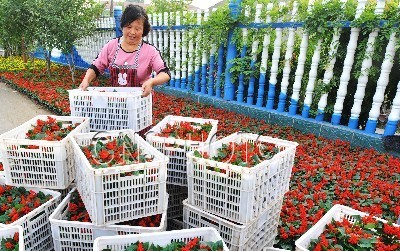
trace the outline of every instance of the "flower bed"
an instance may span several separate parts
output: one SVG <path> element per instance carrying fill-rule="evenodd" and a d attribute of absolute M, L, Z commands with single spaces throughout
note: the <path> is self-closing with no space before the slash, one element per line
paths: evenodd
<path fill-rule="evenodd" d="M 146 136 L 146 140 L 157 149 L 169 157 L 167 182 L 174 185 L 187 186 L 187 160 L 186 153 L 215 140 L 215 135 L 217 131 L 217 127 L 218 121 L 210 119 L 206 119 L 186 117 L 168 115 L 148 132 Z"/>
<path fill-rule="evenodd" d="M 54 247 L 56 251 L 68 249 L 85 250 L 93 250 L 93 243 L 96 237 L 132 234 L 137 234 L 153 232 L 160 232 L 166 230 L 166 210 L 168 199 L 165 199 L 164 212 L 161 214 L 146 217 L 112 225 L 103 226 L 99 227 L 90 222 L 90 218 L 76 189 L 73 189 L 60 204 L 50 216 L 49 218 L 51 225 Z"/>
<path fill-rule="evenodd" d="M 351 146 L 349 142 L 342 140 L 332 140 L 320 137 L 316 135 L 302 132 L 291 127 L 285 127 L 223 109 L 200 103 L 191 100 L 155 92 L 153 96 L 153 124 L 157 124 L 168 115 L 173 115 L 200 118 L 205 117 L 218 120 L 218 136 L 226 136 L 238 131 L 244 131 L 298 142 L 289 191 L 285 195 L 277 241 L 277 246 L 292 251 L 295 247 L 294 242 L 311 227 L 335 204 L 349 205 L 353 208 L 383 218 L 394 221 L 400 216 L 399 176 L 400 170 L 400 159 L 371 149 L 365 149 Z M 45 69 L 33 72 L 26 71 L 16 72 L 3 72 L 3 80 L 9 85 L 56 112 L 65 115 L 69 114 L 69 102 L 67 90 L 77 88 L 70 82 L 70 73 L 67 67 L 61 67 L 53 70 L 53 80 L 42 77 L 47 75 Z M 108 81 L 100 76 L 91 86 L 106 85 Z M 77 71 L 78 78 L 83 78 L 85 71 Z"/>
<path fill-rule="evenodd" d="M 152 95 L 143 98 L 141 88 L 135 87 L 89 87 L 88 91 L 74 90 L 69 90 L 69 95 L 71 115 L 81 117 L 90 117 L 90 127 L 91 131 L 101 131 L 114 130 L 131 129 L 137 132 L 151 125 L 152 121 Z"/>
<path fill-rule="evenodd" d="M 21 226 L 9 226 L 11 227 L 0 228 L 0 250 L 9 251 L 24 251 L 25 249 L 23 237 L 23 230 Z"/>
<path fill-rule="evenodd" d="M 400 226 L 393 224 L 389 224 L 385 221 L 381 219 L 372 217 L 367 214 L 342 205 L 336 204 L 311 228 L 296 241 L 296 250 L 300 251 L 313 250 L 331 250 L 335 249 L 342 250 L 361 250 L 370 251 L 377 250 L 394 251 L 400 249 Z"/>
<path fill-rule="evenodd" d="M 283 196 L 288 190 L 297 143 L 249 133 L 236 133 L 219 140 L 207 146 L 201 147 L 196 151 L 188 153 L 188 203 L 201 209 L 232 221 L 245 224 L 253 220 L 268 207 L 269 203 Z"/>
<path fill-rule="evenodd" d="M 150 145 L 131 130 L 120 130 L 100 134 L 96 133 L 79 134 L 75 135 L 72 143 L 74 152 L 77 174 L 76 185 L 91 219 L 95 225 L 111 224 L 163 213 L 164 209 L 166 192 L 166 169 L 168 158 Z M 113 150 L 107 150 L 107 154 L 102 154 L 110 143 Z M 121 150 L 116 141 L 124 142 Z"/>
<path fill-rule="evenodd" d="M 51 229 L 49 219 L 49 215 L 54 211 L 60 200 L 60 193 L 51 190 L 41 189 L 30 187 L 22 187 L 18 188 L 12 188 L 16 191 L 12 192 L 14 196 L 19 196 L 20 198 L 14 198 L 11 196 L 4 197 L 3 195 L 0 198 L 1 201 L 11 201 L 12 205 L 15 209 L 8 208 L 4 211 L 6 204 L 2 202 L 2 212 L 6 211 L 8 215 L 3 213 L 0 216 L 6 224 L 0 223 L 0 230 L 2 227 L 17 226 L 21 226 L 23 230 L 24 243 L 26 251 L 37 250 L 48 250 L 52 249 L 53 245 L 51 234 Z M 29 198 L 36 198 L 36 195 L 39 196 L 48 198 L 48 200 L 37 204 L 36 199 L 33 203 L 34 208 L 28 209 L 27 205 Z M 10 188 L 9 186 L 4 186 L 5 182 L 4 178 L 0 178 L 0 189 L 5 188 L 2 194 L 6 193 Z M 29 191 L 27 196 L 22 197 L 21 193 L 25 193 L 24 190 Z"/>
<path fill-rule="evenodd" d="M 202 243 L 204 245 L 215 245 L 215 251 L 228 251 L 228 249 L 215 229 L 211 228 L 200 228 L 198 229 L 192 229 L 178 230 L 159 233 L 151 233 L 135 235 L 131 235 L 112 237 L 100 237 L 95 240 L 93 251 L 102 251 L 107 250 L 118 251 L 131 250 L 136 251 L 143 250 L 143 243 L 148 243 L 144 245 L 160 246 L 164 248 L 169 247 L 169 249 L 160 249 L 163 250 L 174 250 L 181 247 L 188 251 Z M 160 250 L 159 248 L 154 250 Z M 172 248 L 173 246 L 177 248 Z"/>
<path fill-rule="evenodd" d="M 24 185 L 44 188 L 63 189 L 67 188 L 75 177 L 71 142 L 70 137 L 76 133 L 89 131 L 89 121 L 84 118 L 60 116 L 49 116 L 39 115 L 0 136 L 0 149 L 2 153 L 7 185 Z"/>

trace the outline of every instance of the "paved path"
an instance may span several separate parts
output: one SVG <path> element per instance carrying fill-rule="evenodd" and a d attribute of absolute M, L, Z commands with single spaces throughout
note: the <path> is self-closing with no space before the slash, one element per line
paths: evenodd
<path fill-rule="evenodd" d="M 18 126 L 32 118 L 38 115 L 42 115 L 55 114 L 50 111 L 45 109 L 24 95 L 19 93 L 5 84 L 5 83 L 0 82 L 0 134 L 8 131 Z"/>

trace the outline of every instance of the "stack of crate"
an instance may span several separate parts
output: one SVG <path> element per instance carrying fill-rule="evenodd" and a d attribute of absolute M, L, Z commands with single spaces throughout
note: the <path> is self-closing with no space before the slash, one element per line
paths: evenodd
<path fill-rule="evenodd" d="M 65 220 L 70 195 L 66 197 L 57 210 L 51 217 L 53 236 L 56 250 L 75 250 L 80 248 L 86 250 L 92 250 L 95 238 L 102 236 L 109 236 L 122 234 L 164 231 L 166 227 L 166 212 L 168 205 L 168 195 L 166 191 L 167 168 L 168 158 L 153 147 L 131 129 L 104 132 L 96 132 L 77 134 L 72 138 L 72 145 L 74 153 L 76 173 L 75 184 L 91 222 L 73 222 Z M 161 221 L 160 226 L 149 227 L 129 226 L 127 222 L 157 215 L 161 215 Z M 99 159 L 103 151 L 110 155 L 110 160 L 101 163 L 88 159 L 88 155 L 84 153 L 83 148 L 93 146 L 90 151 L 90 155 Z M 122 155 L 121 163 L 116 164 L 118 150 Z M 136 156 L 137 161 L 127 161 L 132 156 Z M 116 142 L 122 143 L 116 148 Z M 107 148 L 113 145 L 113 149 Z"/>
<path fill-rule="evenodd" d="M 188 199 L 184 201 L 184 212 L 183 219 L 185 228 L 214 227 L 220 234 L 231 251 L 254 250 L 261 250 L 266 247 L 273 246 L 277 231 L 284 194 L 289 190 L 289 183 L 295 155 L 297 143 L 255 134 L 238 132 L 217 141 L 207 146 L 201 147 L 196 151 L 188 153 Z M 263 157 L 253 166 L 243 162 L 235 162 L 240 155 L 250 156 L 255 151 L 256 147 Z M 231 143 L 249 146 L 230 156 L 226 150 Z M 215 161 L 224 158 L 223 162 Z M 253 157 L 248 158 L 249 163 Z"/>
<path fill-rule="evenodd" d="M 53 246 L 51 230 L 49 219 L 50 214 L 54 211 L 60 201 L 61 191 L 69 188 L 74 178 L 74 162 L 71 142 L 74 134 L 89 131 L 89 121 L 85 118 L 76 117 L 54 116 L 39 115 L 0 136 L 0 149 L 5 176 L 0 179 L 0 185 L 8 185 L 16 187 L 23 187 L 27 190 L 37 193 L 42 192 L 46 195 L 52 195 L 51 199 L 17 220 L 9 224 L 0 224 L 0 227 L 13 226 L 21 226 L 23 230 L 22 235 L 24 239 L 22 246 L 27 250 L 52 250 Z M 54 120 L 59 123 L 55 128 L 66 128 L 77 125 L 74 129 L 67 134 L 64 138 L 58 141 L 36 140 L 32 140 L 27 138 L 28 131 L 48 120 L 52 121 Z M 57 189 L 59 192 L 51 190 L 47 189 Z"/>
<path fill-rule="evenodd" d="M 167 190 L 170 197 L 168 211 L 168 230 L 177 230 L 183 228 L 183 200 L 188 197 L 187 176 L 187 152 L 195 150 L 200 147 L 208 144 L 214 140 L 216 135 L 218 122 L 217 120 L 198 118 L 187 117 L 168 115 L 146 134 L 146 141 L 164 154 L 169 157 L 167 176 Z M 199 133 L 203 130 L 203 134 L 199 137 L 191 132 Z M 178 130 L 181 135 L 176 135 Z"/>

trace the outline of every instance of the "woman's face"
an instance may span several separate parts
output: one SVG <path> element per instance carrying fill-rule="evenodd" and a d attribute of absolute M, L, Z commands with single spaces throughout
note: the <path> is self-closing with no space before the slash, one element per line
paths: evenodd
<path fill-rule="evenodd" d="M 130 45 L 138 45 L 140 42 L 142 38 L 144 25 L 144 21 L 141 19 L 137 19 L 123 28 L 122 32 L 123 32 L 124 41 Z"/>

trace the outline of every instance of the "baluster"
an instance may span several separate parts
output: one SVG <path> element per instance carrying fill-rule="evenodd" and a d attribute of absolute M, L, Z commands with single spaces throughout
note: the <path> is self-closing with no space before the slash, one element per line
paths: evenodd
<path fill-rule="evenodd" d="M 239 75 L 239 79 L 237 99 L 237 102 L 243 102 L 244 92 L 244 74 L 242 71 Z M 247 50 L 247 40 L 248 32 L 247 28 L 243 28 L 242 31 L 242 37 L 243 45 L 240 56 L 241 58 L 245 58 Z M 249 11 L 249 6 L 246 6 L 245 12 L 245 16 L 248 17 L 249 15 L 250 9 Z"/>
<path fill-rule="evenodd" d="M 218 52 L 218 67 L 216 81 L 216 96 L 217 98 L 221 98 L 221 77 L 223 70 L 223 64 L 224 50 L 224 46 L 222 43 L 219 47 Z"/>
<path fill-rule="evenodd" d="M 334 28 L 334 32 L 332 40 L 330 45 L 329 56 L 330 60 L 325 69 L 323 80 L 323 85 L 328 85 L 330 82 L 333 76 L 333 70 L 336 60 L 336 54 L 338 47 L 339 41 L 341 34 L 342 29 L 340 28 Z M 327 104 L 328 93 L 322 93 L 322 94 L 318 103 L 318 110 L 317 115 L 315 119 L 318 121 L 323 121 L 324 117 L 324 111 Z M 343 0 L 345 1 L 341 1 L 342 3 L 346 3 L 347 0 Z"/>
<path fill-rule="evenodd" d="M 181 42 L 181 33 L 179 29 L 176 29 L 175 34 L 176 45 L 175 50 L 175 64 L 176 62 L 175 69 L 175 81 L 174 86 L 177 88 L 181 87 L 180 86 L 181 66 L 181 46 L 180 48 Z M 176 26 L 180 26 L 180 13 L 178 12 L 176 12 Z"/>
<path fill-rule="evenodd" d="M 163 40 L 164 44 L 163 49 L 164 58 L 166 56 L 168 52 L 167 50 L 169 46 L 168 47 L 169 41 L 169 35 L 167 30 L 165 29 L 163 32 L 164 39 Z M 168 24 L 168 12 L 164 12 L 163 20 L 163 24 L 164 28 L 167 28 Z M 170 56 L 167 57 L 170 58 Z"/>
<path fill-rule="evenodd" d="M 397 91 L 394 100 L 393 98 L 393 102 L 390 114 L 389 113 L 388 121 L 385 128 L 384 135 L 394 135 L 397 129 L 397 126 L 399 122 L 400 118 L 400 80 L 397 87 Z"/>
<path fill-rule="evenodd" d="M 312 97 L 317 76 L 317 72 L 320 59 L 320 54 L 322 39 L 318 40 L 317 46 L 315 47 L 313 55 L 310 69 L 308 82 L 306 87 L 306 91 L 304 100 L 304 104 L 302 112 L 302 117 L 308 118 L 309 116 L 309 112 L 312 102 Z"/>
<path fill-rule="evenodd" d="M 201 33 L 198 33 L 196 39 L 195 58 L 195 79 L 194 90 L 195 92 L 199 92 L 200 90 L 200 60 L 199 51 L 201 51 Z M 197 25 L 201 25 L 201 10 L 198 10 L 197 13 Z"/>
<path fill-rule="evenodd" d="M 170 50 L 169 64 L 171 67 L 170 71 L 171 77 L 170 82 L 170 86 L 173 87 L 175 86 L 175 70 L 173 66 L 175 65 L 175 41 L 174 34 L 175 34 L 172 28 L 171 28 L 169 32 L 170 37 L 169 41 L 170 41 L 169 51 Z M 171 26 L 173 23 L 173 16 L 171 12 L 170 16 Z"/>
<path fill-rule="evenodd" d="M 384 95 L 386 87 L 389 81 L 389 75 L 393 66 L 393 62 L 395 53 L 395 46 L 397 42 L 396 32 L 393 32 L 390 37 L 389 41 L 386 48 L 385 57 L 381 68 L 381 72 L 379 77 L 377 83 L 376 91 L 373 97 L 372 107 L 369 113 L 369 117 L 366 126 L 365 131 L 368 133 L 375 133 L 376 128 L 377 124 L 377 119 L 380 114 L 380 108 L 384 100 Z"/>
<path fill-rule="evenodd" d="M 272 63 L 270 77 L 269 84 L 268 97 L 266 107 L 268 109 L 273 109 L 274 103 L 275 93 L 275 89 L 277 82 L 278 69 L 279 65 L 280 53 L 282 41 L 282 28 L 276 28 L 276 37 L 274 43 L 274 51 L 272 57 Z M 279 5 L 280 8 L 286 5 L 284 2 L 280 2 Z M 279 22 L 283 21 L 279 17 L 278 22 Z"/>
<path fill-rule="evenodd" d="M 256 107 L 262 107 L 264 99 L 265 85 L 266 74 L 268 57 L 268 49 L 270 42 L 270 33 L 268 30 L 268 33 L 264 35 L 263 42 L 263 48 L 262 52 L 260 68 L 259 84 Z M 267 5 L 267 11 L 268 13 L 266 19 L 266 23 L 271 23 L 271 18 L 269 14 L 269 13 L 272 9 L 273 5 L 274 4 L 270 3 L 268 4 Z"/>
<path fill-rule="evenodd" d="M 207 61 L 208 56 L 206 50 L 203 49 L 202 58 L 202 68 L 201 72 L 202 76 L 201 81 L 201 92 L 202 94 L 206 94 L 206 90 L 207 80 L 206 81 L 207 75 L 207 65 L 208 59 Z M 205 10 L 204 17 L 204 21 L 206 21 L 208 20 L 209 12 L 208 10 Z"/>
<path fill-rule="evenodd" d="M 157 31 L 158 30 L 154 29 L 152 31 L 152 43 L 155 47 L 156 46 L 157 40 Z M 156 26 L 158 25 L 157 18 L 157 14 L 153 14 L 153 21 L 152 19 L 153 23 L 153 24 L 151 25 Z"/>
<path fill-rule="evenodd" d="M 347 86 L 350 79 L 350 75 L 353 63 L 354 63 L 354 56 L 357 45 L 359 35 L 361 28 L 355 27 L 351 28 L 350 40 L 347 47 L 347 51 L 346 56 L 344 62 L 343 71 L 340 78 L 340 83 L 338 88 L 336 101 L 334 106 L 334 110 L 331 121 L 332 124 L 337 125 L 340 123 L 341 115 L 343 109 L 343 105 L 347 92 Z M 359 18 L 365 7 L 367 0 L 359 0 L 355 17 L 355 19 Z"/>
<path fill-rule="evenodd" d="M 191 90 L 192 89 L 193 81 L 193 72 L 194 54 L 194 47 L 193 38 L 194 34 L 192 30 L 189 30 L 188 35 L 188 59 L 189 57 L 188 64 L 188 77 L 187 90 Z M 193 15 L 195 11 L 191 11 L 191 15 Z"/>
<path fill-rule="evenodd" d="M 154 26 L 153 19 L 153 15 L 151 14 L 148 15 L 149 22 L 151 26 Z M 150 31 L 147 37 L 147 41 L 151 44 L 152 44 L 152 32 Z"/>
<path fill-rule="evenodd" d="M 182 30 L 182 71 L 181 84 L 180 88 L 182 89 L 186 89 L 187 75 L 187 32 L 184 30 Z M 186 18 L 187 14 L 187 13 L 185 10 L 183 13 L 183 18 Z"/>
<path fill-rule="evenodd" d="M 353 106 L 351 110 L 351 115 L 348 126 L 353 129 L 357 129 L 358 127 L 359 115 L 361 111 L 361 107 L 365 94 L 365 89 L 368 82 L 368 76 L 369 70 L 372 65 L 372 57 L 374 53 L 374 47 L 376 39 L 380 30 L 381 29 L 377 28 L 370 33 L 368 38 L 367 47 L 365 51 L 365 56 L 362 63 L 360 76 L 358 79 L 357 89 L 354 96 L 354 102 Z M 385 7 L 385 0 L 378 0 L 375 11 L 375 15 L 382 15 Z"/>
<path fill-rule="evenodd" d="M 163 17 L 163 13 L 159 13 L 158 16 L 158 24 L 160 29 L 158 31 L 158 48 L 161 53 L 163 50 L 163 30 L 161 29 Z"/>
<path fill-rule="evenodd" d="M 257 39 L 253 39 L 258 37 L 254 34 L 253 38 L 251 55 L 252 57 L 250 65 L 251 72 L 252 72 L 250 77 L 247 98 L 247 104 L 253 105 L 254 101 L 254 91 L 255 77 L 253 72 L 257 58 L 257 52 L 259 44 L 259 40 Z M 261 22 L 260 17 L 261 12 L 262 4 L 257 4 L 256 6 L 255 23 L 259 23 Z"/>
<path fill-rule="evenodd" d="M 210 96 L 213 96 L 214 84 L 214 71 L 215 61 L 216 45 L 214 44 L 211 45 L 210 54 L 209 70 L 208 77 L 209 75 L 208 84 L 208 90 L 207 94 Z"/>
<path fill-rule="evenodd" d="M 304 75 L 304 67 L 306 62 L 309 36 L 308 32 L 307 32 L 303 30 L 302 39 L 300 46 L 300 54 L 299 52 L 297 67 L 295 73 L 295 79 L 293 85 L 293 91 L 290 102 L 289 110 L 289 114 L 292 115 L 296 115 L 298 106 L 299 95 L 301 87 L 303 75 Z M 310 0 L 308 4 L 308 7 L 307 12 L 310 13 L 314 2 L 314 0 Z"/>
<path fill-rule="evenodd" d="M 280 91 L 278 106 L 277 111 L 282 112 L 286 111 L 285 110 L 286 101 L 287 97 L 287 89 L 289 85 L 289 77 L 291 69 L 290 64 L 293 54 L 293 50 L 295 34 L 296 29 L 292 27 L 288 29 L 288 37 L 286 49 L 285 60 L 282 79 L 281 84 L 281 93 Z M 297 14 L 298 3 L 294 1 L 293 6 L 293 8 L 291 16 L 291 22 L 294 22 Z"/>

